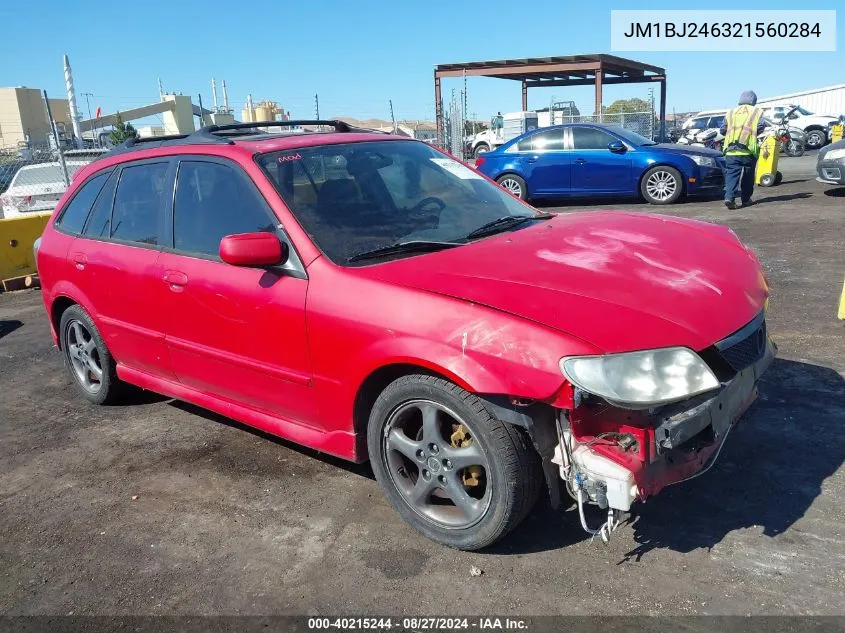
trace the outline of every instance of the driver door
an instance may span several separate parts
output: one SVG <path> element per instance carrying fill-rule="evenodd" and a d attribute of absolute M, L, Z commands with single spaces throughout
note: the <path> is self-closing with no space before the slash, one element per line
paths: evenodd
<path fill-rule="evenodd" d="M 629 150 L 623 153 L 612 153 L 608 146 L 619 139 L 603 129 L 586 126 L 575 126 L 570 128 L 569 145 L 572 149 L 571 154 L 571 187 L 573 195 L 610 195 L 631 194 L 637 192 L 637 185 L 632 173 L 632 161 Z"/>

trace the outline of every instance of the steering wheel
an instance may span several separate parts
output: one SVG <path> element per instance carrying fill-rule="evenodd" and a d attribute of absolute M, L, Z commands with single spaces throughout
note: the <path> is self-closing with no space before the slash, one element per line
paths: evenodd
<path fill-rule="evenodd" d="M 437 212 L 443 211 L 447 207 L 446 203 L 439 198 L 431 196 L 432 197 L 427 197 L 421 200 L 408 211 L 411 213 L 421 213 L 426 206 L 433 205 L 437 205 Z"/>

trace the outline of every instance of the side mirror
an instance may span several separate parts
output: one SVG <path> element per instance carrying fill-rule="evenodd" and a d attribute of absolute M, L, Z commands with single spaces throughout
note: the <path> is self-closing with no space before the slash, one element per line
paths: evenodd
<path fill-rule="evenodd" d="M 250 233 L 229 235 L 222 238 L 219 248 L 219 255 L 224 262 L 237 266 L 249 266 L 258 267 L 284 264 L 287 260 L 289 255 L 287 245 L 282 243 L 275 234 L 267 232 Z"/>
<path fill-rule="evenodd" d="M 627 149 L 624 143 L 618 140 L 612 142 L 608 144 L 608 148 L 610 152 L 617 153 L 625 153 Z"/>

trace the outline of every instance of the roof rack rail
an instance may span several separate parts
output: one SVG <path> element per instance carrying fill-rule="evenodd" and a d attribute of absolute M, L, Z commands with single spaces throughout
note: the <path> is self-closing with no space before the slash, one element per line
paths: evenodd
<path fill-rule="evenodd" d="M 200 129 L 197 134 L 203 132 L 210 134 L 215 134 L 219 132 L 233 130 L 240 130 L 265 127 L 320 126 L 331 126 L 338 132 L 352 132 L 355 128 L 344 122 L 339 120 L 324 120 L 316 119 L 314 120 L 267 121 L 246 122 L 222 125 L 214 125 L 206 126 Z"/>

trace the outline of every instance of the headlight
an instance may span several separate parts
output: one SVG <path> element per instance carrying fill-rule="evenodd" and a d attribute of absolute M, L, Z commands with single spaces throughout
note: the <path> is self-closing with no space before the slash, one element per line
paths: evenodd
<path fill-rule="evenodd" d="M 845 158 L 845 148 L 836 148 L 838 149 L 829 150 L 823 154 L 823 160 L 833 160 Z"/>
<path fill-rule="evenodd" d="M 625 408 L 646 408 L 679 400 L 717 388 L 720 384 L 711 370 L 697 354 L 684 347 L 669 348 L 600 356 L 570 357 L 561 359 L 560 368 L 566 378 L 575 386 Z"/>
<path fill-rule="evenodd" d="M 700 166 L 707 167 L 715 167 L 716 164 L 714 159 L 710 157 L 700 155 L 688 154 L 686 155 L 690 158 Z"/>

